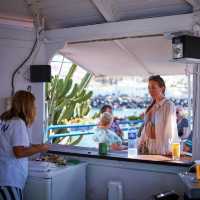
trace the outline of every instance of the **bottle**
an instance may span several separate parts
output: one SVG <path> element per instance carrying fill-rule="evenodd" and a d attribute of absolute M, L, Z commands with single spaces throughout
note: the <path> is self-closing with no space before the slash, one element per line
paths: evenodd
<path fill-rule="evenodd" d="M 135 128 L 130 128 L 128 132 L 128 157 L 132 157 L 136 155 L 137 155 L 137 129 Z"/>

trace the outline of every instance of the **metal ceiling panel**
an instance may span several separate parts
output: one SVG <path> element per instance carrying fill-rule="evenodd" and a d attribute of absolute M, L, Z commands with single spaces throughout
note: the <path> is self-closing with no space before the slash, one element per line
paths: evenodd
<path fill-rule="evenodd" d="M 118 47 L 113 41 L 106 41 L 102 42 L 94 42 L 85 44 L 81 44 L 67 45 L 61 51 L 61 53 L 67 57 L 69 59 L 73 61 L 77 64 L 90 71 L 97 75 L 132 75 L 136 74 L 141 75 L 147 74 L 147 73 L 136 59 L 129 55 Z"/>
<path fill-rule="evenodd" d="M 19 17 L 30 18 L 31 16 L 30 6 L 36 3 L 38 11 L 41 16 L 45 18 L 45 28 L 49 30 L 50 29 L 54 29 L 71 27 L 96 24 L 102 23 L 106 22 L 105 17 L 95 5 L 93 0 L 44 0 L 46 1 L 40 0 L 5 0 L 0 2 L 0 16 L 5 15 L 13 16 L 17 18 Z M 155 17 L 162 16 L 178 14 L 188 13 L 192 12 L 192 6 L 183 0 L 122 0 L 109 0 L 109 4 L 106 0 L 103 5 L 111 10 L 115 11 L 115 17 L 117 21 L 124 20 L 131 20 L 141 18 Z M 29 12 L 28 9 L 28 3 L 29 5 Z"/>
<path fill-rule="evenodd" d="M 54 1 L 56 0 L 50 0 L 46 1 L 41 1 L 41 12 L 44 17 L 45 15 L 46 23 L 46 29 L 64 28 L 78 26 L 88 25 L 105 22 L 104 18 L 102 16 L 95 7 L 90 1 L 90 0 L 60 0 Z"/>
<path fill-rule="evenodd" d="M 20 17 L 28 18 L 26 17 L 30 18 L 31 17 L 31 13 L 29 13 L 27 6 L 27 5 L 24 0 L 1 0 L 0 3 L 0 16 L 8 16 L 22 18 Z"/>
<path fill-rule="evenodd" d="M 185 72 L 185 68 L 186 64 L 182 64 L 174 62 L 172 62 L 172 41 L 161 36 L 159 37 L 147 37 L 143 38 L 127 39 L 122 41 L 122 43 L 128 50 L 136 55 L 139 59 L 143 61 L 144 64 L 149 71 L 154 74 L 170 75 L 177 74 L 184 74 Z"/>
<path fill-rule="evenodd" d="M 135 0 L 126 0 L 122 1 L 120 0 L 116 0 L 116 6 L 118 10 L 118 14 L 120 19 L 123 20 L 127 20 L 143 18 L 156 17 L 174 15 L 181 14 L 190 13 L 194 10 L 190 4 L 183 0 L 139 0 L 141 1 Z"/>
<path fill-rule="evenodd" d="M 124 39 L 119 41 L 127 51 L 122 50 L 114 41 L 100 42 L 95 42 L 80 44 L 66 45 L 61 51 L 61 53 L 70 59 L 84 68 L 92 72 L 97 75 L 141 75 L 143 76 L 153 74 L 169 75 L 178 74 L 185 74 L 185 64 L 176 63 L 171 61 L 172 54 L 171 41 L 166 39 L 163 37 L 153 37 L 149 38 L 140 38 Z"/>

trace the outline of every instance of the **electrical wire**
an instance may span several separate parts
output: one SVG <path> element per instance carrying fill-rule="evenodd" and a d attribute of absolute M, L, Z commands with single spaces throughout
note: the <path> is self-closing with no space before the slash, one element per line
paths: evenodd
<path fill-rule="evenodd" d="M 41 29 L 40 31 L 37 35 L 37 29 L 36 31 L 36 38 L 33 45 L 31 50 L 29 54 L 28 55 L 24 60 L 19 66 L 20 67 L 17 67 L 14 71 L 12 75 L 11 82 L 11 88 L 12 88 L 11 92 L 11 96 L 13 96 L 15 92 L 15 87 L 14 85 L 15 77 L 17 73 L 24 65 L 30 58 L 32 55 L 37 45 L 38 41 L 38 34 L 39 36 L 42 31 Z"/>

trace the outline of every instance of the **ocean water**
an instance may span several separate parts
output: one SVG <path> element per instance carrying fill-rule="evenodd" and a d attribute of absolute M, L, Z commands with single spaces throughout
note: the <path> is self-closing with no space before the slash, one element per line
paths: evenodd
<path fill-rule="evenodd" d="M 140 114 L 141 114 L 146 110 L 143 108 L 122 108 L 118 109 L 113 109 L 113 114 L 115 117 L 124 118 L 128 117 L 129 116 L 140 116 Z M 95 108 L 92 108 L 89 113 L 89 115 L 91 118 L 94 114 L 99 112 L 99 109 Z"/>

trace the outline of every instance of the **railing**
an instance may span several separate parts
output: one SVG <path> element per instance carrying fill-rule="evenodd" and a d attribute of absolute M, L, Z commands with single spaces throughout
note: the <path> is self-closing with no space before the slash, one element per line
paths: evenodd
<path fill-rule="evenodd" d="M 97 124 L 70 124 L 66 125 L 51 125 L 49 126 L 47 131 L 48 131 L 48 140 L 50 140 L 50 141 L 55 138 L 65 137 L 72 136 L 89 135 L 94 134 L 93 128 L 97 126 Z M 128 127 L 121 127 L 122 131 L 127 131 L 131 128 L 129 127 L 134 127 L 139 124 L 144 122 L 142 121 L 144 120 L 120 120 L 119 123 L 119 125 L 128 125 Z M 49 133 L 52 130 L 57 130 L 60 129 L 68 129 L 69 132 L 61 133 L 52 135 L 50 134 Z"/>

